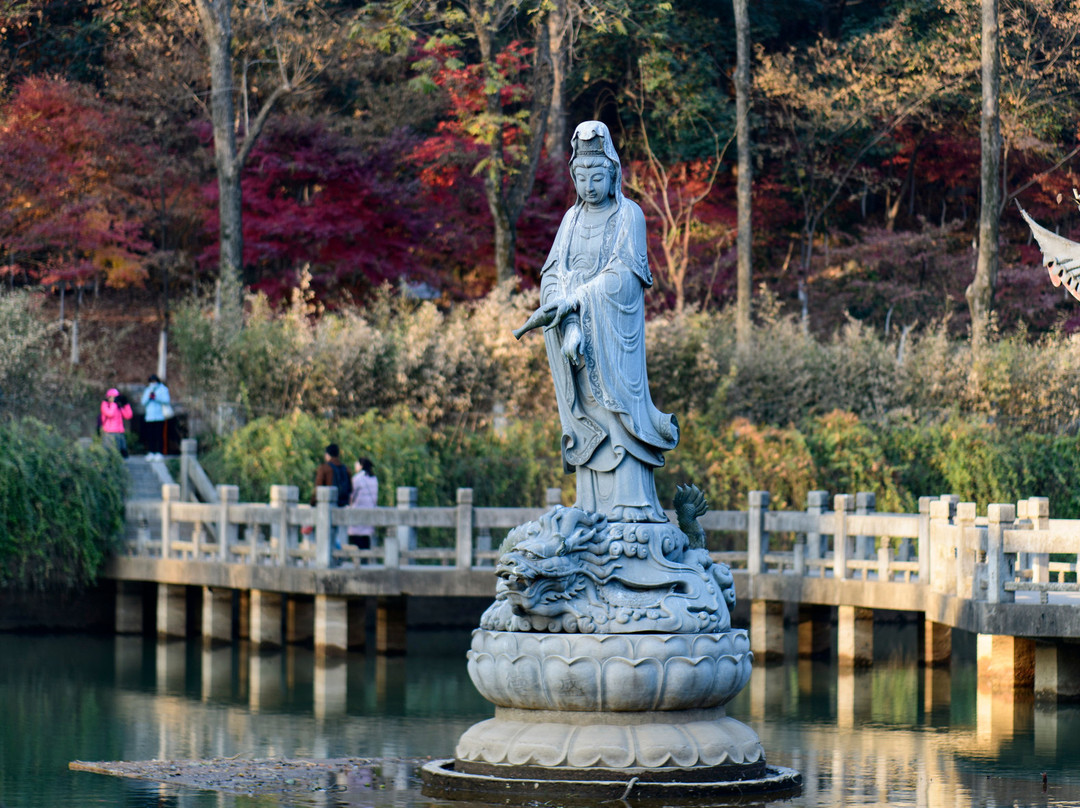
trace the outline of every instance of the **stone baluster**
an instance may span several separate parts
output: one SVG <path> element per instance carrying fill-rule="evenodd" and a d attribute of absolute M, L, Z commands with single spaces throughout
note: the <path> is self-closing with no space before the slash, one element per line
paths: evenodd
<path fill-rule="evenodd" d="M 807 513 L 811 516 L 817 518 L 815 523 L 819 525 L 821 515 L 827 511 L 829 494 L 825 491 L 809 491 L 807 497 Z M 824 555 L 824 549 L 820 530 L 806 532 L 806 543 L 805 556 L 808 561 L 820 560 Z M 818 567 L 818 575 L 824 574 L 823 568 Z"/>
<path fill-rule="evenodd" d="M 990 504 L 988 508 L 987 555 L 988 600 L 992 603 L 1010 603 L 1015 601 L 1015 593 L 1004 589 L 1004 584 L 1014 578 L 1014 560 L 1011 555 L 1004 553 L 1004 531 L 1010 528 L 1015 520 L 1015 504 Z"/>
<path fill-rule="evenodd" d="M 226 562 L 231 560 L 232 549 L 238 541 L 238 526 L 230 521 L 228 509 L 239 501 L 239 487 L 234 485 L 218 485 L 218 519 L 219 561 Z M 248 557 L 248 563 L 255 563 L 254 550 Z"/>
<path fill-rule="evenodd" d="M 455 565 L 460 569 L 471 569 L 472 563 L 474 517 L 473 502 L 473 488 L 458 488 L 456 493 L 457 497 L 456 541 Z"/>
<path fill-rule="evenodd" d="M 834 576 L 838 579 L 847 579 L 850 573 L 847 562 L 851 552 L 850 539 L 848 532 L 848 516 L 854 512 L 855 504 L 855 497 L 849 494 L 839 494 L 834 499 L 834 508 L 836 524 L 834 539 Z"/>
<path fill-rule="evenodd" d="M 162 488 L 161 519 L 161 551 L 163 560 L 170 558 L 172 549 L 171 545 L 173 541 L 179 540 L 179 524 L 172 520 L 172 503 L 179 500 L 180 492 L 179 486 L 175 484 L 164 484 Z"/>
<path fill-rule="evenodd" d="M 397 567 L 402 565 L 402 559 L 407 558 L 405 554 L 415 549 L 417 544 L 417 533 L 416 528 L 409 525 L 399 525 L 396 530 L 396 542 L 388 542 L 386 562 L 386 567 Z M 414 487 L 397 487 L 396 496 L 398 510 L 410 510 L 417 507 L 418 499 L 418 489 Z M 391 547 L 394 543 L 397 547 L 393 549 L 393 558 L 391 558 Z"/>
<path fill-rule="evenodd" d="M 876 493 L 863 491 L 856 494 L 855 501 L 855 515 L 867 515 L 876 511 Z M 869 560 L 874 556 L 873 546 L 873 537 L 865 534 L 855 535 L 855 558 L 862 560 Z M 861 577 L 866 580 L 868 571 L 863 569 Z"/>
<path fill-rule="evenodd" d="M 768 509 L 770 498 L 768 491 L 751 491 L 748 495 L 749 508 L 748 519 L 748 571 L 752 574 L 759 574 L 765 571 L 764 557 L 768 552 L 768 533 L 764 530 L 765 513 Z"/>
<path fill-rule="evenodd" d="M 320 568 L 329 568 L 333 562 L 334 536 L 335 528 L 332 522 L 332 515 L 331 508 L 335 506 L 337 501 L 337 489 L 333 486 L 318 486 L 316 490 L 315 523 L 315 567 Z"/>

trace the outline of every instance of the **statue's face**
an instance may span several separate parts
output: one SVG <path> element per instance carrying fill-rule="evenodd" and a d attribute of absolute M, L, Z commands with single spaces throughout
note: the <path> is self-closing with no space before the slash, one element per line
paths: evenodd
<path fill-rule="evenodd" d="M 573 178 L 578 196 L 588 204 L 593 205 L 602 205 L 611 194 L 612 182 L 610 167 L 606 165 L 597 165 L 592 167 L 576 166 L 573 171 Z"/>

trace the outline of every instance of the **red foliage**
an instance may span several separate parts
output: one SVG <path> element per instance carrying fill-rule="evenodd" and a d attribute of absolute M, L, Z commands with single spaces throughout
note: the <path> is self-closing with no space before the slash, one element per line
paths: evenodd
<path fill-rule="evenodd" d="M 46 284 L 68 281 L 80 284 L 101 273 L 109 285 L 122 286 L 140 283 L 145 276 L 144 257 L 149 245 L 142 237 L 142 206 L 135 183 L 143 167 L 141 151 L 126 142 L 127 125 L 118 109 L 108 108 L 78 85 L 59 80 L 32 78 L 21 82 L 0 113 L 0 238 L 7 253 L 15 255 L 27 274 Z"/>
<path fill-rule="evenodd" d="M 245 272 L 253 287 L 278 301 L 297 285 L 300 271 L 308 267 L 316 292 L 325 297 L 347 292 L 359 300 L 384 281 L 435 281 L 433 265 L 424 260 L 435 224 L 418 203 L 419 181 L 397 163 L 402 153 L 412 149 L 412 141 L 405 134 L 391 139 L 378 151 L 366 151 L 318 121 L 285 117 L 268 126 L 251 154 L 242 177 L 244 256 Z M 218 229 L 217 182 L 205 186 L 206 196 L 215 202 L 207 217 L 206 230 L 215 237 Z M 205 265 L 217 262 L 219 247 L 216 237 L 198 259 Z"/>

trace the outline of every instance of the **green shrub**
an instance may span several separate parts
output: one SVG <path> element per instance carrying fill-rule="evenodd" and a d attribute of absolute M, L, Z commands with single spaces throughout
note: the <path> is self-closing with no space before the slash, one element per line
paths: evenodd
<path fill-rule="evenodd" d="M 0 424 L 0 587 L 30 590 L 78 589 L 93 583 L 103 561 L 118 542 L 123 523 L 127 476 L 119 454 L 98 444 L 82 447 L 36 419 L 24 418 Z"/>

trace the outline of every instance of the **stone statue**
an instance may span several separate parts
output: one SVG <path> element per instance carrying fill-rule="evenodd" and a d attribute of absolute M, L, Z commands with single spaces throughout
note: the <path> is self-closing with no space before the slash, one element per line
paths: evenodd
<path fill-rule="evenodd" d="M 606 125 L 592 120 L 577 126 L 573 136 L 570 169 L 579 201 L 566 212 L 542 271 L 540 307 L 515 334 L 518 338 L 531 329 L 543 327 L 546 350 L 554 382 L 562 429 L 562 453 L 566 470 L 577 475 L 577 508 L 602 515 L 612 522 L 667 522 L 656 492 L 652 470 L 664 464 L 663 453 L 677 446 L 679 433 L 676 417 L 660 412 L 652 402 L 647 379 L 644 337 L 644 289 L 653 283 L 647 260 L 645 219 L 639 206 L 622 195 L 621 165 Z"/>
<path fill-rule="evenodd" d="M 753 658 L 747 630 L 731 629 L 730 609 L 735 603 L 734 579 L 727 565 L 711 559 L 699 519 L 706 511 L 705 497 L 695 485 L 680 486 L 673 501 L 677 524 L 671 524 L 658 500 L 653 474 L 680 438 L 677 421 L 654 406 L 649 392 L 644 347 L 644 289 L 652 284 L 641 208 L 621 195 L 621 166 L 605 124 L 589 120 L 574 130 L 570 167 L 579 201 L 566 213 L 542 271 L 540 305 L 514 336 L 542 327 L 561 419 L 564 466 L 577 475 L 577 502 L 572 508 L 558 506 L 511 530 L 499 551 L 495 602 L 484 612 L 467 656 L 470 676 L 480 693 L 495 704 L 495 717 L 473 725 L 459 739 L 453 760 L 434 760 L 422 768 L 426 796 L 525 804 L 572 799 L 589 804 L 635 798 L 659 800 L 797 792 L 801 777 L 793 770 L 767 765 L 761 742 L 752 729 L 727 715 L 725 706 L 750 679 Z"/>

